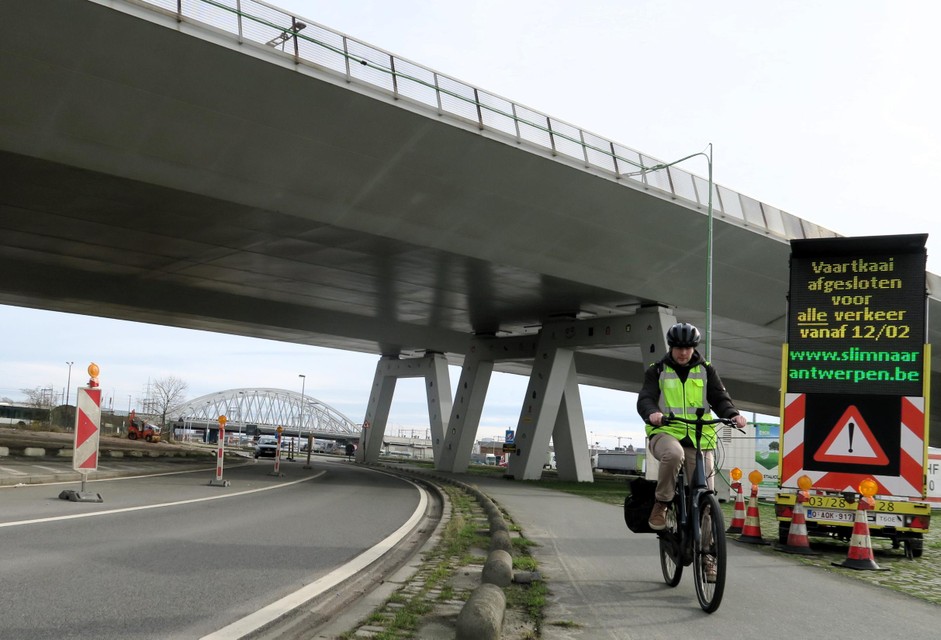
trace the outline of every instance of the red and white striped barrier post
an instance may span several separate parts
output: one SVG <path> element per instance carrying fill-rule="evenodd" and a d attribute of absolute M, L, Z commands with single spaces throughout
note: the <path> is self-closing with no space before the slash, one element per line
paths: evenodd
<path fill-rule="evenodd" d="M 219 426 L 216 473 L 215 479 L 211 480 L 209 484 L 212 486 L 221 486 L 226 487 L 230 485 L 228 481 L 223 479 L 224 453 L 225 425 L 228 418 L 224 415 L 220 415 L 218 419 Z"/>
<path fill-rule="evenodd" d="M 281 476 L 280 470 L 281 448 L 283 427 L 278 426 L 276 432 L 277 430 L 277 446 L 275 454 L 274 467 L 273 471 L 269 475 Z"/>
<path fill-rule="evenodd" d="M 90 377 L 88 387 L 78 387 L 76 394 L 76 413 L 74 433 L 73 460 L 73 469 L 82 474 L 81 491 L 66 490 L 60 493 L 59 498 L 77 502 L 104 502 L 100 494 L 86 492 L 87 473 L 98 469 L 101 410 L 101 390 L 98 383 L 99 366 L 92 362 L 87 369 Z"/>

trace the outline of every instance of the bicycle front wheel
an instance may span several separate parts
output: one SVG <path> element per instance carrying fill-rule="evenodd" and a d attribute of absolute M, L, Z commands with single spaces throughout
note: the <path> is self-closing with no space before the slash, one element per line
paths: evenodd
<path fill-rule="evenodd" d="M 716 611 L 721 603 L 726 579 L 726 543 L 724 521 L 718 500 L 714 494 L 704 493 L 699 498 L 699 521 L 701 541 L 695 550 L 693 559 L 696 593 L 701 608 L 708 613 Z"/>
<path fill-rule="evenodd" d="M 677 528 L 675 505 L 671 504 L 667 511 L 666 520 L 666 528 L 658 533 L 660 556 L 660 561 L 663 578 L 668 586 L 673 587 L 677 586 L 681 580 L 683 569 L 681 535 Z"/>

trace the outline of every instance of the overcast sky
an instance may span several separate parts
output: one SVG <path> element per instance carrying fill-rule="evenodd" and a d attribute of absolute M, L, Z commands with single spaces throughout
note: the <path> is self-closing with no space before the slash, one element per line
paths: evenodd
<path fill-rule="evenodd" d="M 427 2 L 277 0 L 274 5 L 388 51 L 668 162 L 714 145 L 714 180 L 725 186 L 848 236 L 928 232 L 928 270 L 941 274 L 941 234 L 935 190 L 941 170 L 941 136 L 937 65 L 941 55 L 937 26 L 941 21 L 941 2 L 850 0 L 768 2 L 647 0 Z M 88 362 L 98 362 L 105 396 L 122 412 L 141 397 L 148 380 L 174 375 L 188 382 L 191 397 L 235 387 L 277 387 L 301 391 L 300 373 L 306 375 L 305 391 L 360 422 L 364 417 L 376 356 L 0 306 L 0 397 L 22 399 L 21 389 L 48 386 L 60 393 L 85 382 Z M 643 441 L 631 394 L 582 387 L 588 429 L 602 445 Z M 495 374 L 479 436 L 499 436 L 518 419 L 526 379 Z M 389 429 L 426 429 L 428 422 L 421 382 L 399 381 Z M 682 168 L 705 176 L 704 160 L 689 160 Z M 459 371 L 452 367 L 452 386 Z"/>

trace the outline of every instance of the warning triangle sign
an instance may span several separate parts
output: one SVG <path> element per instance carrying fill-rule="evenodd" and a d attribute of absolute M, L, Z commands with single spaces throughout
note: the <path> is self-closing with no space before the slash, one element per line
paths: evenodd
<path fill-rule="evenodd" d="M 889 463 L 887 456 L 855 405 L 850 405 L 836 424 L 826 439 L 813 457 L 817 462 L 826 462 L 877 465 L 885 465 Z"/>

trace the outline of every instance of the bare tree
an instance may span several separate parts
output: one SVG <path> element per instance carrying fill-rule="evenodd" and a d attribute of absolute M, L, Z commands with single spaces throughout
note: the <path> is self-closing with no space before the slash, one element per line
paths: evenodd
<path fill-rule="evenodd" d="M 26 397 L 26 406 L 40 408 L 51 408 L 53 405 L 53 399 L 52 384 L 45 387 L 38 387 L 30 389 L 20 389 L 21 393 Z"/>
<path fill-rule="evenodd" d="M 161 425 L 168 441 L 173 441 L 172 429 L 166 431 L 167 415 L 170 409 L 183 403 L 189 385 L 184 381 L 173 376 L 168 377 L 155 380 L 150 386 L 150 400 L 153 404 L 153 410 L 161 419 Z"/>

